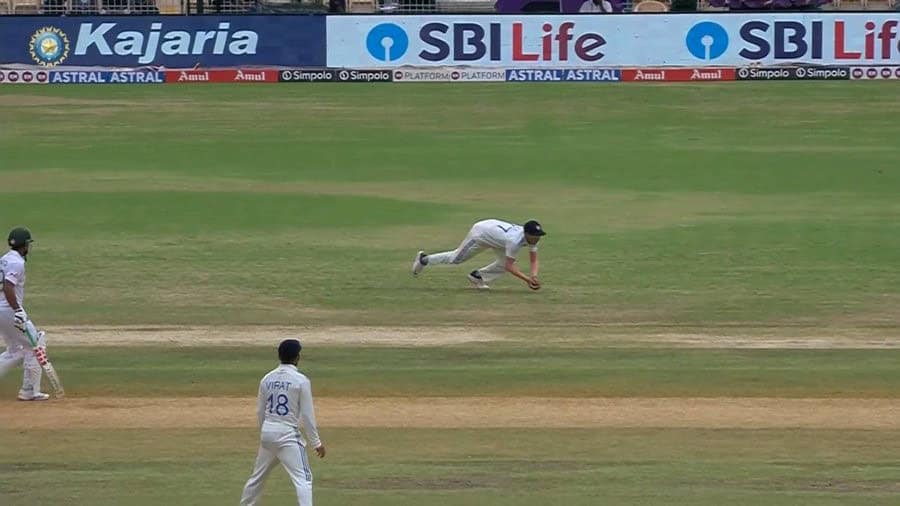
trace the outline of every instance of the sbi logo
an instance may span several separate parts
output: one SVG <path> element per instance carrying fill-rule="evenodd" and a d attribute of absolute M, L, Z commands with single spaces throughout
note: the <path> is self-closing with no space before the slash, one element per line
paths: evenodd
<path fill-rule="evenodd" d="M 568 21 L 542 22 L 504 21 L 494 22 L 449 22 L 433 21 L 418 25 L 409 25 L 405 28 L 393 23 L 380 23 L 371 28 L 365 37 L 366 49 L 370 58 L 391 64 L 397 64 L 403 61 L 436 63 L 519 62 L 530 64 L 537 62 L 565 63 L 570 62 L 595 62 L 604 58 L 605 38 L 585 22 Z"/>
<path fill-rule="evenodd" d="M 392 23 L 382 23 L 372 28 L 366 38 L 366 46 L 368 51 L 371 56 L 378 60 L 386 62 L 393 62 L 399 60 L 407 51 L 409 47 L 409 38 L 405 30 L 396 24 Z"/>
<path fill-rule="evenodd" d="M 704 21 L 696 24 L 688 31 L 685 41 L 688 50 L 695 57 L 701 60 L 713 60 L 718 58 L 724 54 L 729 45 L 729 38 L 725 29 L 717 23 L 708 21 Z"/>

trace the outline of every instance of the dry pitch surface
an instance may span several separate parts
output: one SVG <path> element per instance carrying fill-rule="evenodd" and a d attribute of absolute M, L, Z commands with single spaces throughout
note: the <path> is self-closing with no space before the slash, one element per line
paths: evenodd
<path fill-rule="evenodd" d="M 565 398 L 543 397 L 423 397 L 335 398 L 323 397 L 316 400 L 320 424 L 325 427 L 492 428 L 527 428 L 541 426 L 551 428 L 710 428 L 757 429 L 772 428 L 900 430 L 900 399 L 804 399 L 727 397 L 707 398 Z M 326 345 L 437 346 L 503 340 L 502 336 L 489 331 L 458 327 L 437 328 L 383 328 L 337 327 L 322 329 L 229 327 L 225 328 L 171 327 L 59 327 L 50 329 L 56 345 L 76 346 L 83 345 L 137 346 L 158 344 L 187 345 L 229 345 L 269 343 L 283 335 L 303 335 L 306 343 Z M 58 427 L 57 420 L 65 420 L 68 428 L 157 428 L 252 427 L 254 423 L 254 398 L 204 397 L 170 399 L 148 398 L 86 398 L 77 396 L 45 405 L 21 404 L 14 409 L 0 409 L 0 426 L 13 429 Z M 900 348 L 900 339 L 839 337 L 810 339 L 724 337 L 695 334 L 654 334 L 631 340 L 636 343 L 691 347 L 738 348 Z"/>

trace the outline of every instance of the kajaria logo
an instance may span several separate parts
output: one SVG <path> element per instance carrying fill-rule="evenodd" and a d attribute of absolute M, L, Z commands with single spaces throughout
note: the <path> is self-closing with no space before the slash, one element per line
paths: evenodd
<path fill-rule="evenodd" d="M 119 22 L 91 23 L 80 23 L 73 54 L 77 56 L 92 54 L 136 58 L 136 63 L 147 64 L 153 62 L 159 54 L 170 56 L 179 55 L 256 55 L 259 36 L 254 30 L 232 30 L 230 22 L 220 22 L 215 30 L 199 30 L 191 32 L 177 29 L 171 30 L 164 30 L 162 22 L 150 23 L 150 29 L 138 31 L 119 29 Z"/>

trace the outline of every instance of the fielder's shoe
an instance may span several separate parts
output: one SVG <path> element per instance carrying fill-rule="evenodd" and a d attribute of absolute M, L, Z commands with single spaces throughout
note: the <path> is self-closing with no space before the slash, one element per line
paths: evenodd
<path fill-rule="evenodd" d="M 412 273 L 415 277 L 421 272 L 427 264 L 427 256 L 424 251 L 419 251 L 416 256 L 412 265 Z"/>
<path fill-rule="evenodd" d="M 476 289 L 484 290 L 488 290 L 490 288 L 486 283 L 480 274 L 477 270 L 471 272 L 467 275 L 467 279 L 471 282 Z"/>
<path fill-rule="evenodd" d="M 50 399 L 50 395 L 43 393 L 39 392 L 32 394 L 24 394 L 20 392 L 17 397 L 19 401 L 45 401 Z"/>

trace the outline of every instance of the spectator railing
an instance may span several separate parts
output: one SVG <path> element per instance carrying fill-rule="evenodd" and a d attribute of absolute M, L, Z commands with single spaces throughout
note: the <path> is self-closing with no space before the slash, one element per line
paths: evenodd
<path fill-rule="evenodd" d="M 188 14 L 230 14 L 253 13 L 321 13 L 328 12 L 328 0 L 193 0 L 185 0 L 184 12 Z"/>
<path fill-rule="evenodd" d="M 16 14 L 21 15 L 30 14 L 53 15 L 102 15 L 107 14 L 144 15 L 161 13 L 157 3 L 164 3 L 172 0 L 0 0 L 0 14 Z"/>

